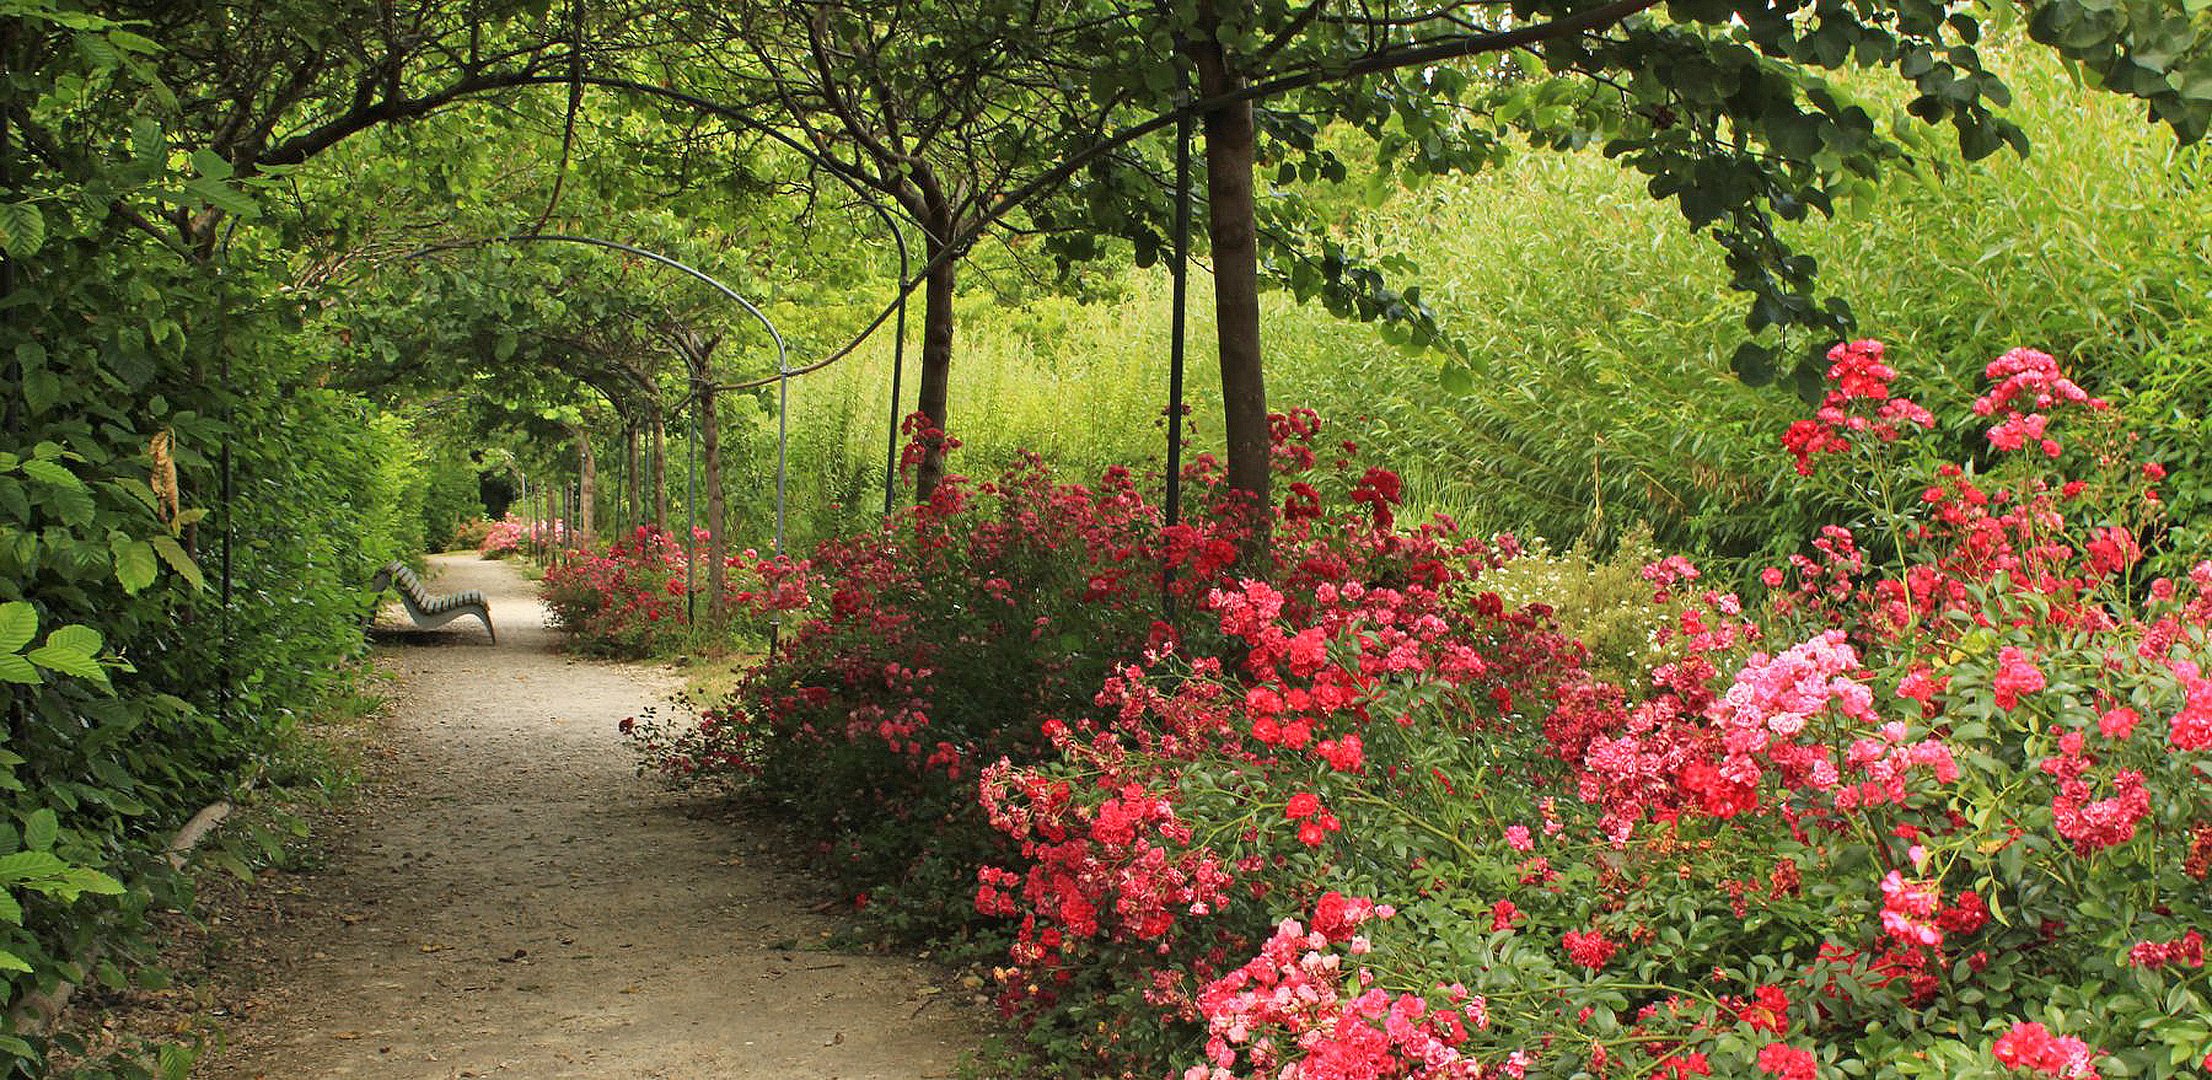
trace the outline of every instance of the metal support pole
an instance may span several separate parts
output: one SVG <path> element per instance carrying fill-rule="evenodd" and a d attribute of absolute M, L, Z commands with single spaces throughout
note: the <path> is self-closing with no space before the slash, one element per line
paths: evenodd
<path fill-rule="evenodd" d="M 1170 380 L 1166 430 L 1165 525 L 1171 528 L 1181 523 L 1181 490 L 1180 477 L 1183 421 L 1186 342 L 1187 280 L 1192 203 L 1190 191 L 1192 120 L 1186 113 L 1177 122 L 1176 177 L 1173 247 L 1171 309 Z M 1162 567 L 1163 610 L 1171 622 L 1175 613 L 1172 589 L 1173 567 Z M 1178 65 L 1179 81 L 1184 78 Z"/>
<path fill-rule="evenodd" d="M 219 674 L 217 717 L 219 722 L 228 723 L 230 699 L 234 696 L 235 672 L 232 658 L 237 651 L 233 637 L 233 609 L 235 581 L 236 493 L 233 444 L 235 436 L 235 394 L 230 381 L 230 349 L 228 339 L 228 299 L 218 292 L 218 302 L 223 324 L 218 336 L 219 362 L 219 379 L 224 395 L 224 425 L 218 460 L 223 521 L 223 548 L 220 563 Z"/>
<path fill-rule="evenodd" d="M 894 346 L 894 368 L 890 394 L 884 490 L 884 513 L 887 517 L 894 509 L 897 480 L 898 443 L 902 418 L 900 407 L 902 395 L 903 362 L 908 294 L 903 287 L 910 274 L 910 253 L 902 232 L 884 207 L 871 199 L 867 203 L 882 219 L 896 241 L 900 264 L 899 281 L 902 287 L 897 301 Z"/>

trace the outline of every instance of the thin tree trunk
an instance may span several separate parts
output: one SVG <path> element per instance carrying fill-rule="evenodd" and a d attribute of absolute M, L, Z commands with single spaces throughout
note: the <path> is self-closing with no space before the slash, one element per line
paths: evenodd
<path fill-rule="evenodd" d="M 726 548 L 726 507 L 720 449 L 717 398 L 711 382 L 703 381 L 698 402 L 702 456 L 702 480 L 707 496 L 707 527 L 709 534 L 707 546 L 709 603 L 708 621 L 710 628 L 719 629 L 724 623 L 724 598 L 727 583 Z"/>
<path fill-rule="evenodd" d="M 656 407 L 651 418 L 650 438 L 652 523 L 658 528 L 664 530 L 668 528 L 669 514 L 665 451 L 665 415 Z"/>
<path fill-rule="evenodd" d="M 579 472 L 576 512 L 576 533 L 571 546 L 581 549 L 589 549 L 595 534 L 595 513 L 597 477 L 596 460 L 588 431 L 580 425 L 572 429 L 577 445 Z"/>
<path fill-rule="evenodd" d="M 625 426 L 624 475 L 626 482 L 622 496 L 625 532 L 635 529 L 639 522 L 641 511 L 640 494 L 642 487 L 640 480 L 640 446 L 639 431 L 635 422 L 627 422 Z"/>
<path fill-rule="evenodd" d="M 1255 129 L 1251 103 L 1241 102 L 1208 112 L 1203 119 L 1208 192 L 1208 228 L 1213 260 L 1219 360 L 1223 391 L 1229 489 L 1246 500 L 1254 530 L 1261 531 L 1252 550 L 1263 548 L 1270 493 L 1270 440 L 1261 351 L 1254 183 Z M 1201 97 L 1216 98 L 1241 90 L 1244 79 L 1230 67 L 1224 48 L 1207 34 L 1190 47 Z M 1219 23 L 1209 3 L 1200 28 Z"/>
<path fill-rule="evenodd" d="M 957 272 L 957 260 L 947 259 L 930 269 L 925 282 L 925 312 L 917 408 L 938 430 L 947 430 L 949 371 L 953 353 L 954 301 Z M 931 444 L 917 471 L 916 502 L 927 503 L 945 472 L 943 445 Z M 952 222 L 941 217 L 930 226 L 927 257 L 936 260 L 951 232 Z"/>

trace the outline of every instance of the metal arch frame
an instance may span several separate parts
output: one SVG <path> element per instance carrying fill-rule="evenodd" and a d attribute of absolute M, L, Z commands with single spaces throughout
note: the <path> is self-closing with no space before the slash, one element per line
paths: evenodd
<path fill-rule="evenodd" d="M 778 446 L 776 480 L 776 514 L 774 550 L 779 557 L 784 554 L 786 531 L 789 381 L 794 371 L 789 367 L 786 341 L 771 320 L 754 304 L 727 284 L 695 267 L 660 253 L 621 242 L 586 235 L 557 233 L 523 233 L 494 238 L 487 243 L 566 242 L 622 251 L 679 271 L 711 287 L 752 315 L 767 331 L 775 346 L 778 389 Z M 696 559 L 687 558 L 687 565 Z"/>

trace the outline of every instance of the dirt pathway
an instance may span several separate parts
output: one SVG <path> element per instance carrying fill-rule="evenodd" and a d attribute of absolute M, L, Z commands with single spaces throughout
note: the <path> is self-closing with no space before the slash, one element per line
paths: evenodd
<path fill-rule="evenodd" d="M 194 1072 L 216 1078 L 396 1077 L 535 1077 L 901 1080 L 950 1076 L 962 1051 L 976 1044 L 973 1022 L 926 970 L 904 961 L 821 951 L 829 922 L 809 912 L 821 896 L 792 871 L 804 863 L 731 811 L 686 800 L 636 778 L 615 726 L 673 689 L 650 669 L 572 660 L 556 653 L 531 586 L 504 564 L 454 556 L 433 558 L 433 591 L 484 590 L 501 638 L 492 647 L 473 618 L 382 648 L 398 683 L 382 741 L 392 758 L 364 807 L 329 844 L 328 865 L 299 879 L 308 889 L 264 946 L 270 974 L 254 994 L 260 1006 L 230 1025 L 229 1046 Z"/>

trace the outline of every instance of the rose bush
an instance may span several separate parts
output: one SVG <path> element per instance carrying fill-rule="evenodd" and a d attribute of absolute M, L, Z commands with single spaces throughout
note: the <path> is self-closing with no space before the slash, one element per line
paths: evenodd
<path fill-rule="evenodd" d="M 571 635 L 572 646 L 590 655 L 637 657 L 651 655 L 687 632 L 687 552 L 669 532 L 646 525 L 602 551 L 571 550 L 564 559 L 546 568 L 540 592 L 548 607 L 553 625 Z"/>
<path fill-rule="evenodd" d="M 930 499 L 871 532 L 825 543 L 807 560 L 769 560 L 748 568 L 751 584 L 733 598 L 761 615 L 801 615 L 771 661 L 751 670 L 734 700 L 700 715 L 693 726 L 641 723 L 633 730 L 651 768 L 686 781 L 745 774 L 823 836 L 825 861 L 852 891 L 899 902 L 876 905 L 900 930 L 925 935 L 964 931 L 975 921 L 967 890 L 977 864 L 1004 852 L 973 797 L 979 768 L 1002 757 L 1034 762 L 1051 752 L 1041 721 L 1083 706 L 1112 664 L 1176 633 L 1159 615 L 1162 596 L 1171 593 L 1192 603 L 1236 556 L 1235 533 L 1218 518 L 1163 531 L 1159 509 L 1141 498 L 1134 475 L 1116 468 L 1090 485 L 1063 482 L 1032 454 L 989 480 L 949 475 Z M 1203 460 L 1189 472 L 1194 488 L 1209 489 L 1218 470 Z M 943 437 L 923 430 L 914 445 Z"/>
<path fill-rule="evenodd" d="M 1511 540 L 1463 538 L 1448 520 L 1401 528 L 1394 476 L 1341 459 L 1315 483 L 1312 418 L 1284 417 L 1278 456 L 1289 471 L 1265 580 L 1227 576 L 1228 558 L 1182 579 L 1189 626 L 1149 625 L 1159 566 L 1233 538 L 1204 526 L 1161 541 L 1131 488 L 1056 494 L 1037 463 L 977 490 L 768 576 L 826 606 L 696 743 L 756 769 L 769 786 L 844 808 L 814 818 L 882 858 L 870 871 L 933 864 L 899 881 L 942 913 L 958 869 L 968 905 L 1012 940 L 993 974 L 1048 1068 L 1076 1076 L 1235 1078 L 1578 1076 L 2168 1077 L 2212 1072 L 2203 935 L 2212 924 L 2212 561 L 2173 581 L 2141 572 L 2167 541 L 2156 463 L 2135 460 L 2122 419 L 2032 349 L 1998 358 L 1973 406 L 1983 443 L 1954 461 L 1876 342 L 1852 342 L 1831 353 L 1831 393 L 1784 436 L 1777 464 L 1859 510 L 1760 580 L 1750 604 L 1675 555 L 1644 567 L 1648 668 L 1601 677 L 1540 604 L 1510 607 L 1485 585 L 1517 552 Z M 1057 526 L 1039 507 L 1078 508 Z"/>
<path fill-rule="evenodd" d="M 497 521 L 487 523 L 478 542 L 478 549 L 484 558 L 502 558 L 520 553 L 527 539 L 532 535 L 533 523 L 510 512 Z"/>
<path fill-rule="evenodd" d="M 1243 660 L 1170 657 L 1107 688 L 1115 720 L 1070 727 L 1058 763 L 994 770 L 984 796 L 1026 860 L 982 873 L 977 906 L 1020 927 L 1003 999 L 1075 1073 L 1190 1076 L 1782 1075 L 2174 1075 L 2207 1066 L 2202 940 L 2212 849 L 2212 686 L 2203 679 L 2212 564 L 2184 583 L 2135 581 L 2142 537 L 2156 534 L 2158 469 L 2131 462 L 2102 408 L 2043 356 L 2022 349 L 1995 362 L 1976 412 L 1990 419 L 1988 468 L 1933 463 L 1921 482 L 1904 447 L 1933 417 L 1895 394 L 1878 345 L 1858 342 L 1833 354 L 1836 392 L 1784 441 L 1803 472 L 1915 495 L 1868 509 L 1901 558 L 1872 568 L 1851 530 L 1832 528 L 1813 551 L 1765 575 L 1774 600 L 1760 619 L 1677 556 L 1647 567 L 1665 655 L 1636 686 L 1595 681 L 1534 609 L 1509 616 L 1479 591 L 1481 563 L 1455 564 L 1434 598 L 1329 583 L 1220 589 L 1209 604 Z M 1147 1017 L 1096 1029 L 1102 1011 Z"/>

